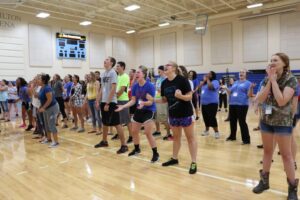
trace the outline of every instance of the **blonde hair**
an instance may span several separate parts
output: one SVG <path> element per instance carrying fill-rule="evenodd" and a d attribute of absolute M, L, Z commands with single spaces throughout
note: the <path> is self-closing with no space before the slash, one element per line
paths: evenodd
<path fill-rule="evenodd" d="M 179 65 L 175 62 L 171 61 L 168 63 L 173 67 L 175 68 L 175 74 L 178 75 L 182 75 L 182 72 L 178 66 Z"/>
<path fill-rule="evenodd" d="M 148 70 L 147 67 L 146 67 L 142 65 L 141 64 L 138 68 L 141 70 L 144 75 L 144 79 L 147 79 L 148 74 Z"/>

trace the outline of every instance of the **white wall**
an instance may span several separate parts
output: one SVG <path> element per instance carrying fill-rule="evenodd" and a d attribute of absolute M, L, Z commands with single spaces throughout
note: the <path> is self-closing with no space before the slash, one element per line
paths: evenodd
<path fill-rule="evenodd" d="M 98 70 L 103 71 L 103 62 L 105 57 L 114 55 L 123 59 L 129 67 L 135 65 L 135 55 L 134 38 L 125 34 L 116 33 L 111 31 L 100 30 L 96 28 L 83 27 L 76 24 L 62 21 L 58 21 L 51 19 L 39 19 L 33 16 L 13 12 L 0 9 L 1 12 L 5 12 L 10 14 L 14 14 L 21 17 L 21 22 L 15 23 L 15 28 L 0 28 L 0 79 L 4 78 L 8 80 L 15 80 L 19 75 L 29 79 L 38 73 L 44 72 L 52 75 L 58 72 L 61 76 L 68 74 L 78 74 L 81 78 L 86 72 Z M 86 50 L 87 60 L 58 59 L 56 56 L 56 32 L 77 33 L 87 36 Z M 40 53 L 40 58 L 32 54 Z M 103 49 L 98 49 L 101 45 Z M 50 51 L 48 55 L 46 51 Z M 35 49 L 39 47 L 41 49 Z"/>
<path fill-rule="evenodd" d="M 169 33 L 176 33 L 176 43 L 175 48 L 177 56 L 175 60 L 178 64 L 186 65 L 189 69 L 193 69 L 200 73 L 207 72 L 213 69 L 215 72 L 225 72 L 227 67 L 232 72 L 237 72 L 240 68 L 255 69 L 264 69 L 268 62 L 272 54 L 287 49 L 282 44 L 290 44 L 294 39 L 297 44 L 300 40 L 300 20 L 300 12 L 296 13 L 271 15 L 266 17 L 247 20 L 241 20 L 236 17 L 230 17 L 214 20 L 209 20 L 207 32 L 203 37 L 197 34 L 198 40 L 196 37 L 184 38 L 185 32 L 192 28 L 187 26 L 175 27 L 145 33 L 137 35 L 137 47 L 140 47 L 139 42 L 141 38 L 154 37 L 154 67 L 166 63 L 161 63 L 161 46 L 160 37 Z M 184 61 L 187 56 L 183 51 L 185 45 L 195 44 L 197 43 L 203 47 L 198 49 L 199 55 L 199 64 L 191 64 Z M 292 69 L 300 69 L 300 45 L 293 45 L 293 56 L 291 60 L 291 65 Z M 280 34 L 283 26 L 285 31 L 289 27 L 285 34 Z M 137 57 L 135 62 L 140 63 L 144 61 Z M 282 37 L 290 39 L 282 43 Z M 224 50 L 224 55 L 220 54 L 219 49 Z M 287 18 L 290 23 L 284 23 Z M 257 31 L 249 31 L 252 29 L 257 29 Z M 221 30 L 224 30 L 223 35 Z M 296 53 L 298 57 L 294 55 Z"/>

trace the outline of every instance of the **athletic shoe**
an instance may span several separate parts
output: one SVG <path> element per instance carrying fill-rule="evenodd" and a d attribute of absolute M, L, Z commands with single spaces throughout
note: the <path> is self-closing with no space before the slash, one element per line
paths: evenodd
<path fill-rule="evenodd" d="M 228 112 L 227 108 L 226 110 L 225 108 L 225 112 Z"/>
<path fill-rule="evenodd" d="M 81 133 L 85 132 L 85 129 L 84 128 L 80 128 L 76 131 L 79 133 Z"/>
<path fill-rule="evenodd" d="M 168 166 L 175 165 L 179 164 L 179 163 L 178 159 L 170 158 L 170 160 L 166 162 L 162 163 L 162 166 Z"/>
<path fill-rule="evenodd" d="M 51 142 L 47 139 L 45 139 L 39 143 L 43 144 L 47 144 Z"/>
<path fill-rule="evenodd" d="M 115 140 L 119 139 L 119 138 L 118 134 L 115 134 L 111 139 L 111 140 Z"/>
<path fill-rule="evenodd" d="M 74 127 L 70 128 L 70 131 L 75 131 L 79 128 L 77 127 Z"/>
<path fill-rule="evenodd" d="M 198 115 L 195 119 L 196 121 L 200 119 L 199 118 Z"/>
<path fill-rule="evenodd" d="M 157 162 L 159 159 L 159 155 L 160 154 L 156 153 L 154 154 L 153 155 L 153 156 L 151 160 L 151 163 Z"/>
<path fill-rule="evenodd" d="M 223 121 L 226 122 L 230 121 L 230 119 L 228 118 Z"/>
<path fill-rule="evenodd" d="M 129 136 L 128 141 L 127 139 L 127 144 L 128 144 L 132 143 L 133 139 L 132 140 L 132 136 Z"/>
<path fill-rule="evenodd" d="M 118 151 L 117 150 L 117 154 L 121 154 L 127 152 L 128 151 L 128 147 L 126 145 L 122 145 Z"/>
<path fill-rule="evenodd" d="M 163 137 L 163 140 L 168 140 L 173 139 L 173 136 L 171 134 L 167 134 L 167 135 Z"/>
<path fill-rule="evenodd" d="M 140 149 L 136 149 L 138 150 L 134 149 L 127 155 L 129 156 L 133 156 L 137 155 L 142 151 Z"/>
<path fill-rule="evenodd" d="M 87 121 L 87 123 L 91 124 L 92 122 L 92 118 L 89 118 Z"/>
<path fill-rule="evenodd" d="M 259 125 L 258 127 L 254 128 L 253 131 L 259 131 L 260 129 Z"/>
<path fill-rule="evenodd" d="M 200 135 L 204 136 L 208 136 L 209 135 L 209 131 L 202 131 L 204 132 Z"/>
<path fill-rule="evenodd" d="M 222 109 L 218 109 L 218 112 L 222 111 L 220 110 Z"/>
<path fill-rule="evenodd" d="M 257 145 L 257 148 L 262 149 L 263 147 L 262 143 L 261 145 Z"/>
<path fill-rule="evenodd" d="M 33 125 L 28 125 L 28 127 L 24 130 L 27 131 L 31 131 L 32 128 L 34 128 Z"/>
<path fill-rule="evenodd" d="M 230 136 L 226 138 L 226 141 L 235 141 L 237 139 L 235 138 L 231 138 Z"/>
<path fill-rule="evenodd" d="M 242 142 L 241 146 L 242 145 L 250 145 L 250 142 Z"/>
<path fill-rule="evenodd" d="M 215 139 L 219 139 L 220 137 L 220 133 L 219 132 L 215 132 Z"/>
<path fill-rule="evenodd" d="M 189 173 L 190 174 L 195 174 L 197 171 L 197 164 L 193 162 L 192 162 L 190 166 Z"/>
<path fill-rule="evenodd" d="M 108 147 L 108 142 L 106 141 L 101 141 L 101 142 L 95 145 L 94 147 L 97 148 L 104 147 Z"/>
<path fill-rule="evenodd" d="M 59 143 L 58 142 L 54 142 L 52 143 L 47 147 L 50 148 L 54 148 L 58 147 Z"/>
<path fill-rule="evenodd" d="M 160 136 L 161 134 L 161 132 L 156 131 L 151 135 L 156 136 Z"/>

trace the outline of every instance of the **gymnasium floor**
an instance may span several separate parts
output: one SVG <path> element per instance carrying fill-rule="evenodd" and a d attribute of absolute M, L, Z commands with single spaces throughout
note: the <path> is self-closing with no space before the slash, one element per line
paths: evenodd
<path fill-rule="evenodd" d="M 224 142 L 229 132 L 229 123 L 223 122 L 227 115 L 224 111 L 218 113 L 219 124 L 221 135 L 221 139 L 215 140 L 212 134 L 208 137 L 202 137 L 200 134 L 203 129 L 203 123 L 200 119 L 196 124 L 196 132 L 198 144 L 198 173 L 194 175 L 189 175 L 188 170 L 190 162 L 190 158 L 185 137 L 182 137 L 182 147 L 180 153 L 178 166 L 165 168 L 161 167 L 161 163 L 171 157 L 172 147 L 172 141 L 163 141 L 161 136 L 156 138 L 160 155 L 160 161 L 155 164 L 150 164 L 151 150 L 144 135 L 141 141 L 142 152 L 139 156 L 128 158 L 127 154 L 119 155 L 115 153 L 119 146 L 119 141 L 109 141 L 109 148 L 97 149 L 93 147 L 102 137 L 91 134 L 70 132 L 66 130 L 59 132 L 61 146 L 55 149 L 49 149 L 47 145 L 43 145 L 32 139 L 33 134 L 17 128 L 20 123 L 20 119 L 4 125 L 1 120 L 0 147 L 0 200 L 34 199 L 77 200 L 90 200 L 111 199 L 115 200 L 130 199 L 142 200 L 155 199 L 180 199 L 184 200 L 193 199 L 206 199 L 251 200 L 255 199 L 274 200 L 286 199 L 287 187 L 286 180 L 280 156 L 274 153 L 274 162 L 271 172 L 271 189 L 263 194 L 257 195 L 253 194 L 251 190 L 258 180 L 258 171 L 261 167 L 260 162 L 262 155 L 262 150 L 257 150 L 256 145 L 260 143 L 260 133 L 251 131 L 257 124 L 257 117 L 251 108 L 248 114 L 248 123 L 251 134 L 252 145 L 241 145 L 240 136 L 236 142 Z M 87 131 L 92 127 L 88 124 Z M 131 150 L 132 145 L 128 145 Z"/>

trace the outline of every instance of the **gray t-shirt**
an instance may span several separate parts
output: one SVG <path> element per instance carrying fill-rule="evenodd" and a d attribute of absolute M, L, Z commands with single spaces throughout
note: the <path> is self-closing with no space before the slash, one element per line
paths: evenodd
<path fill-rule="evenodd" d="M 60 97 L 62 97 L 63 93 L 63 87 L 62 89 L 63 86 L 61 81 L 56 81 L 53 86 L 53 88 L 52 88 L 54 92 L 55 98 Z"/>
<path fill-rule="evenodd" d="M 108 100 L 109 94 L 111 90 L 112 86 L 112 84 L 117 84 L 117 74 L 113 68 L 109 70 L 108 70 L 101 74 L 101 81 L 102 97 L 101 102 L 106 103 Z M 117 99 L 116 92 L 114 92 L 114 95 L 111 102 L 117 103 Z"/>

